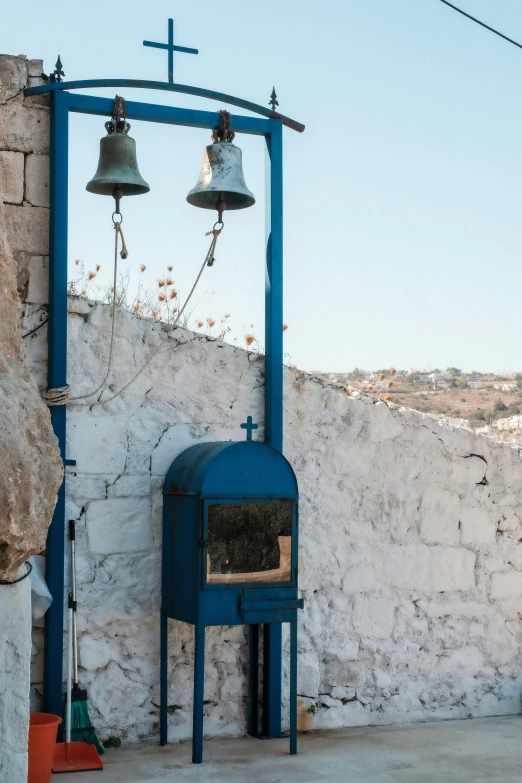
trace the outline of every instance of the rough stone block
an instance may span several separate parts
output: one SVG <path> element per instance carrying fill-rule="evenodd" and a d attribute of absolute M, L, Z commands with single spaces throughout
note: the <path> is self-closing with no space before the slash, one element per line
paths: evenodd
<path fill-rule="evenodd" d="M 369 417 L 369 428 L 368 432 L 369 438 L 372 442 L 379 442 L 395 438 L 402 434 L 403 428 L 395 412 L 389 409 L 385 403 L 378 403 L 371 409 L 371 414 Z"/>
<path fill-rule="evenodd" d="M 28 76 L 33 77 L 40 77 L 43 71 L 43 60 L 37 59 L 28 59 L 27 66 Z"/>
<path fill-rule="evenodd" d="M 493 573 L 491 576 L 491 595 L 492 599 L 502 599 L 522 596 L 522 572 L 513 571 L 502 573 Z"/>
<path fill-rule="evenodd" d="M 29 275 L 26 295 L 25 296 L 25 303 L 47 304 L 49 300 L 49 259 L 45 256 L 32 256 L 29 261 L 27 267 Z"/>
<path fill-rule="evenodd" d="M 452 651 L 450 654 L 439 659 L 438 668 L 452 678 L 457 675 L 464 677 L 472 677 L 477 675 L 480 671 L 484 663 L 484 657 L 477 647 L 473 646 L 467 646 Z"/>
<path fill-rule="evenodd" d="M 126 446 L 126 420 L 111 415 L 87 416 L 83 414 L 83 409 L 72 407 L 68 413 L 67 444 L 68 454 L 77 461 L 77 470 L 84 474 L 119 475 L 124 472 L 127 451 Z"/>
<path fill-rule="evenodd" d="M 104 636 L 96 636 L 82 635 L 79 641 L 79 663 L 81 667 L 92 672 L 106 667 L 111 660 L 118 660 L 119 656 L 119 652 L 118 645 Z"/>
<path fill-rule="evenodd" d="M 356 596 L 355 601 L 353 615 L 353 625 L 355 630 L 362 637 L 366 637 L 378 639 L 385 639 L 390 637 L 393 628 L 395 609 L 395 602 L 387 597 L 361 596 Z"/>
<path fill-rule="evenodd" d="M 460 511 L 461 534 L 461 543 L 465 545 L 481 544 L 486 545 L 494 544 L 496 537 L 496 523 L 485 508 L 465 508 Z"/>
<path fill-rule="evenodd" d="M 172 426 L 163 434 L 152 453 L 151 460 L 151 474 L 154 476 L 164 476 L 175 458 L 187 448 L 193 445 L 199 441 L 197 428 L 191 425 L 185 424 Z"/>
<path fill-rule="evenodd" d="M 47 256 L 49 252 L 49 210 L 37 207 L 5 205 L 5 220 L 8 241 L 15 255 L 17 251 L 22 251 L 27 254 Z"/>
<path fill-rule="evenodd" d="M 375 590 L 377 586 L 377 581 L 374 574 L 373 567 L 369 565 L 362 565 L 348 569 L 342 581 L 342 588 L 345 593 L 356 593 L 367 592 L 371 590 Z"/>
<path fill-rule="evenodd" d="M 319 695 L 320 679 L 320 667 L 317 652 L 316 650 L 310 650 L 299 654 L 299 694 L 311 698 L 315 698 Z"/>
<path fill-rule="evenodd" d="M 0 201 L 7 202 L 13 204 L 21 204 L 24 196 L 24 157 L 23 153 L 6 151 L 0 151 Z"/>
<path fill-rule="evenodd" d="M 116 498 L 125 497 L 148 497 L 151 491 L 151 480 L 149 475 L 145 474 L 132 475 L 124 474 L 117 478 L 117 480 L 107 488 L 107 496 Z"/>
<path fill-rule="evenodd" d="M 49 207 L 49 182 L 50 160 L 49 155 L 31 154 L 26 157 L 25 174 L 25 198 L 32 206 Z"/>
<path fill-rule="evenodd" d="M 479 484 L 485 477 L 487 470 L 487 463 L 479 456 L 472 455 L 460 458 L 453 462 L 451 473 L 451 480 L 457 483 L 472 485 Z"/>
<path fill-rule="evenodd" d="M 143 551 L 149 549 L 152 545 L 152 533 L 150 520 L 151 512 L 150 503 L 147 499 L 128 498 L 93 501 L 87 505 L 86 522 L 90 551 L 94 554 L 108 555 L 122 553 Z"/>
<path fill-rule="evenodd" d="M 27 59 L 23 56 L 0 55 L 0 104 L 4 104 L 17 95 L 24 89 L 27 83 L 28 67 Z"/>
<path fill-rule="evenodd" d="M 429 487 L 423 495 L 421 507 L 421 522 L 420 527 L 422 540 L 426 543 L 437 544 L 455 545 L 459 543 L 459 531 L 458 527 L 460 506 L 460 501 L 457 494 L 443 489 Z"/>
<path fill-rule="evenodd" d="M 38 108 L 25 105 L 22 100 L 15 99 L 5 106 L 0 106 L 0 136 L 2 147 L 15 151 L 29 153 L 48 154 L 50 139 L 50 113 L 46 107 Z"/>
<path fill-rule="evenodd" d="M 389 585 L 402 589 L 416 590 L 423 592 L 434 592 L 459 591 L 472 589 L 475 585 L 475 554 L 467 549 L 450 547 L 414 545 L 392 545 L 387 549 L 382 571 Z"/>
<path fill-rule="evenodd" d="M 509 507 L 505 507 L 503 510 L 503 518 L 499 521 L 498 525 L 498 529 L 502 531 L 514 531 L 518 529 L 520 525 L 520 519 L 518 515 Z"/>

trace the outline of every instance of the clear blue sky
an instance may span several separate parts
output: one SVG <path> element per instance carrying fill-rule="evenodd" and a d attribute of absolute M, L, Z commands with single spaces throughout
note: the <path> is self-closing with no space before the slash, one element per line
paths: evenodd
<path fill-rule="evenodd" d="M 133 77 L 166 80 L 166 53 L 141 46 L 142 39 L 165 41 L 168 16 L 174 17 L 176 44 L 199 48 L 200 56 L 176 55 L 175 81 L 227 92 L 265 104 L 275 83 L 281 111 L 307 124 L 304 135 L 285 130 L 285 319 L 289 326 L 284 343 L 292 362 L 305 369 L 343 371 L 351 368 L 457 366 L 467 370 L 522 370 L 522 51 L 457 14 L 437 0 L 262 0 L 207 0 L 77 4 L 58 0 L 49 6 L 30 0 L 3 8 L 0 47 L 3 52 L 44 58 L 47 72 L 60 52 L 67 78 Z M 185 195 L 195 183 L 208 132 L 132 123 L 142 174 L 152 187 L 149 195 L 124 201 L 129 267 L 133 273 L 145 262 L 153 279 L 170 263 L 181 291 L 187 291 L 205 253 L 211 214 L 187 205 Z M 228 215 L 215 266 L 206 273 L 197 315 L 217 317 L 230 311 L 235 334 L 263 330 L 263 148 L 261 140 L 239 136 L 247 183 L 259 198 L 255 208 Z M 76 116 L 72 121 L 70 258 L 81 258 L 90 269 L 98 262 L 109 280 L 112 237 L 109 200 L 86 193 L 84 187 L 95 171 L 103 120 Z M 519 0 L 455 0 L 455 4 L 522 43 L 522 7 Z M 184 96 L 129 92 L 124 97 L 190 107 L 221 108 L 218 104 Z"/>

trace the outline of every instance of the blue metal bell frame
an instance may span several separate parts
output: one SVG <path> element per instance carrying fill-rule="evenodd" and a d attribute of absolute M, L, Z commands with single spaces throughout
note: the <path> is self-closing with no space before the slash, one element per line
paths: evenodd
<path fill-rule="evenodd" d="M 25 96 L 51 93 L 49 331 L 48 388 L 64 387 L 67 383 L 67 265 L 68 243 L 68 145 L 70 112 L 112 117 L 113 99 L 77 94 L 69 91 L 88 88 L 151 89 L 190 94 L 231 104 L 258 114 L 264 118 L 236 115 L 231 116 L 231 124 L 235 132 L 265 137 L 267 154 L 266 199 L 265 373 L 265 442 L 281 452 L 283 441 L 283 216 L 282 125 L 302 133 L 304 125 L 257 104 L 226 94 L 185 85 L 130 79 L 103 79 L 59 82 L 25 88 Z M 46 580 L 54 600 L 46 615 L 44 658 L 44 711 L 61 716 L 62 708 L 64 603 L 65 575 L 65 483 L 62 482 L 47 540 Z M 281 623 L 265 625 L 264 681 L 269 684 L 264 694 L 264 708 L 268 736 L 278 737 L 281 732 L 281 684 L 282 646 Z M 127 118 L 212 130 L 218 123 L 218 113 L 127 101 Z M 66 405 L 50 408 L 51 419 L 65 466 L 75 464 L 75 460 L 66 458 Z"/>

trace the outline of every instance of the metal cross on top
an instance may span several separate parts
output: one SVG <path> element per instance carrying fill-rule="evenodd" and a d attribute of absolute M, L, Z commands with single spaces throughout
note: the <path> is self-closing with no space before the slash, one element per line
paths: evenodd
<path fill-rule="evenodd" d="M 169 83 L 174 83 L 173 57 L 175 51 L 193 54 L 197 55 L 199 53 L 197 49 L 178 46 L 174 45 L 174 24 L 173 19 L 168 18 L 168 43 L 166 44 L 148 41 L 143 41 L 143 45 L 145 46 L 162 49 L 166 49 L 168 52 L 168 79 Z"/>
<path fill-rule="evenodd" d="M 247 416 L 247 422 L 240 425 L 242 429 L 247 429 L 247 440 L 250 441 L 252 440 L 252 431 L 258 428 L 259 425 L 252 423 L 252 416 Z"/>

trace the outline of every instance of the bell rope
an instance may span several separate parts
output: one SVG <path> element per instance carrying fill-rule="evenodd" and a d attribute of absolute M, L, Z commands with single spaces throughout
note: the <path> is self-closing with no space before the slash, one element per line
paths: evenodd
<path fill-rule="evenodd" d="M 116 283 L 114 285 L 113 310 L 108 370 L 103 380 L 96 390 L 88 394 L 73 398 L 69 401 L 72 406 L 85 407 L 93 407 L 97 405 L 103 405 L 113 400 L 123 393 L 141 374 L 164 345 L 168 339 L 168 335 L 159 343 L 141 367 L 129 381 L 118 391 L 106 399 L 89 402 L 77 402 L 98 392 L 105 384 L 112 366 L 112 361 L 114 338 Z M 203 263 L 192 287 L 172 326 L 172 330 L 175 329 L 198 284 L 206 266 L 211 267 L 215 261 L 214 254 L 217 241 L 225 225 L 221 221 L 221 227 L 217 228 L 219 220 L 211 230 L 204 235 L 212 235 L 212 239 Z M 121 231 L 121 225 L 117 229 L 115 223 L 116 234 L 115 271 L 117 262 L 117 238 Z"/>

